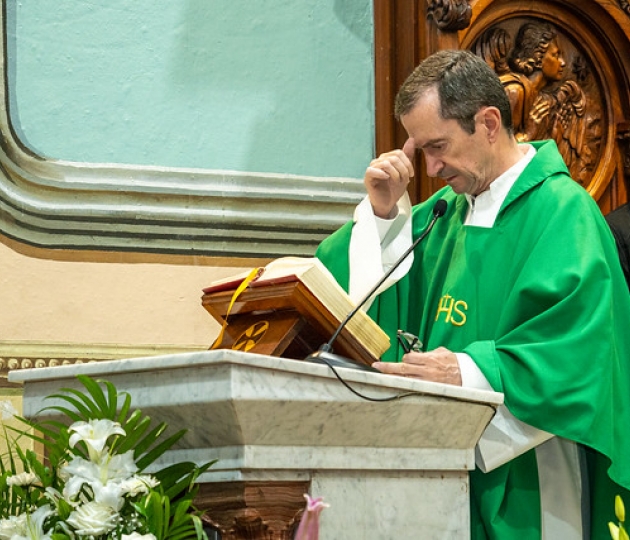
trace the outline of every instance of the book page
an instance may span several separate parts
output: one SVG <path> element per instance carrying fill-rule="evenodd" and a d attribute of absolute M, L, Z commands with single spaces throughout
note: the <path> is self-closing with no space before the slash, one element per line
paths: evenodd
<path fill-rule="evenodd" d="M 299 276 L 314 266 L 318 266 L 320 270 L 330 274 L 326 267 L 318 259 L 313 257 L 309 258 L 305 257 L 282 257 L 272 261 L 265 266 L 264 270 L 257 281 L 263 281 L 280 277 L 289 276 Z M 330 275 L 333 280 L 335 279 Z"/>

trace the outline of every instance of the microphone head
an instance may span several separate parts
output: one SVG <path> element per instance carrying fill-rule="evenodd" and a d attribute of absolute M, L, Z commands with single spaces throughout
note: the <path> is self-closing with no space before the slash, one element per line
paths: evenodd
<path fill-rule="evenodd" d="M 447 202 L 443 199 L 439 199 L 435 204 L 433 209 L 433 213 L 434 217 L 438 218 L 444 215 L 447 209 Z"/>

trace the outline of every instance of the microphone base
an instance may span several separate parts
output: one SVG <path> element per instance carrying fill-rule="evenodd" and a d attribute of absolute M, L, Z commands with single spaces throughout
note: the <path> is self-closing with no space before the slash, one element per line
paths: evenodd
<path fill-rule="evenodd" d="M 326 351 L 319 350 L 307 356 L 304 361 L 329 365 L 336 367 L 341 367 L 379 373 L 381 372 L 370 366 L 348 358 Z"/>

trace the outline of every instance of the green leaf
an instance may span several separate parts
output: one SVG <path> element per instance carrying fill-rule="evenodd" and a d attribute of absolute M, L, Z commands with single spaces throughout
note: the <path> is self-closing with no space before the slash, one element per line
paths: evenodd
<path fill-rule="evenodd" d="M 115 447 L 116 453 L 124 453 L 133 449 L 138 442 L 143 437 L 145 433 L 150 427 L 151 420 L 147 417 L 139 418 L 139 421 L 135 427 L 130 428 L 128 424 L 124 425 L 123 428 L 126 432 L 125 436 L 118 440 Z"/>
<path fill-rule="evenodd" d="M 192 518 L 197 538 L 197 539 L 202 540 L 208 540 L 208 536 L 205 532 L 202 521 L 198 515 L 193 515 Z"/>
<path fill-rule="evenodd" d="M 124 401 L 121 407 L 121 410 L 119 414 L 117 419 L 120 424 L 124 425 L 129 422 L 126 418 L 128 416 L 131 405 L 131 397 L 128 393 L 124 392 L 119 394 L 120 397 L 124 396 Z M 136 413 L 139 413 L 139 411 L 135 411 L 132 415 Z"/>
<path fill-rule="evenodd" d="M 188 540 L 192 538 L 196 538 L 200 540 L 207 540 L 207 536 L 204 531 L 202 522 L 198 515 L 190 512 L 183 513 L 179 512 L 176 512 L 176 517 L 173 518 L 169 532 L 169 540 Z M 185 506 L 181 504 L 181 509 L 185 511 Z"/>
<path fill-rule="evenodd" d="M 118 398 L 118 393 L 116 387 L 112 384 L 104 381 L 108 392 L 108 396 L 107 401 L 109 403 L 108 410 L 108 418 L 117 421 L 122 424 L 117 416 Z M 129 404 L 130 402 L 130 395 L 129 398 Z"/>
<path fill-rule="evenodd" d="M 189 517 L 188 510 L 190 509 L 192 502 L 186 500 L 178 502 L 175 506 L 174 511 L 172 517 L 172 525 L 180 525 L 185 522 L 189 521 Z"/>
<path fill-rule="evenodd" d="M 128 435 L 132 432 L 136 430 L 141 425 L 149 420 L 148 418 L 144 416 L 140 410 L 135 410 L 129 417 L 126 421 L 119 414 L 119 422 L 124 428 Z M 148 428 L 148 422 L 147 425 Z"/>
<path fill-rule="evenodd" d="M 59 515 L 60 518 L 65 521 L 70 515 L 74 509 L 74 507 L 69 504 L 65 499 L 61 499 L 58 503 Z"/>
<path fill-rule="evenodd" d="M 113 420 L 114 416 L 110 418 L 108 415 L 110 408 L 108 401 L 101 387 L 101 383 L 108 387 L 114 386 L 110 382 L 101 380 L 95 380 L 85 375 L 77 375 L 77 379 L 81 382 L 89 393 L 92 399 L 91 404 L 102 417 L 108 418 Z M 81 393 L 87 404 L 90 404 L 88 397 Z M 117 399 L 114 397 L 114 404 L 116 404 Z M 114 396 L 117 395 L 114 391 Z"/>
<path fill-rule="evenodd" d="M 34 451 L 28 450 L 24 458 L 34 473 L 35 473 L 42 483 L 44 487 L 48 487 L 53 484 L 54 478 L 52 474 L 50 469 L 44 466 L 38 459 L 38 458 Z"/>
<path fill-rule="evenodd" d="M 168 497 L 162 497 L 162 505 L 164 509 L 164 516 L 167 516 L 162 525 L 162 538 L 166 539 L 168 536 L 169 526 L 170 520 L 167 518 L 170 517 L 170 501 Z"/>
<path fill-rule="evenodd" d="M 102 412 L 97 403 L 96 403 L 87 395 L 80 390 L 69 388 L 65 390 L 69 393 L 64 397 L 69 402 L 71 398 L 70 394 L 73 394 L 82 405 L 81 408 L 86 408 L 89 412 L 83 413 L 82 421 L 87 421 L 91 419 L 99 419 L 103 418 Z M 82 410 L 78 406 L 76 410 Z"/>
<path fill-rule="evenodd" d="M 145 469 L 173 446 L 186 432 L 186 430 L 182 430 L 162 442 L 156 446 L 149 452 L 138 459 L 137 464 L 138 468 L 142 471 Z"/>
<path fill-rule="evenodd" d="M 164 423 L 161 423 L 156 426 L 140 441 L 136 444 L 134 455 L 138 456 L 146 452 L 156 442 L 168 426 Z"/>
<path fill-rule="evenodd" d="M 195 488 L 192 487 L 199 475 L 206 471 L 216 461 L 212 461 L 200 467 L 191 462 L 183 462 L 171 465 L 155 473 L 154 476 L 159 480 L 166 495 L 173 499 L 180 496 L 186 491 L 191 491 Z"/>
<path fill-rule="evenodd" d="M 55 429 L 55 426 L 62 425 L 57 422 L 50 420 L 39 423 L 20 417 L 15 417 L 29 428 L 40 432 L 44 435 L 56 435 L 59 429 Z M 43 442 L 40 437 L 38 437 L 37 433 L 14 427 L 10 427 L 11 430 L 18 433 L 22 436 L 35 440 L 39 442 Z M 52 427 L 48 429 L 47 425 L 52 425 Z"/>
<path fill-rule="evenodd" d="M 163 533 L 165 523 L 168 524 L 168 510 L 163 503 L 161 495 L 155 491 L 151 491 L 144 500 L 142 506 L 139 505 L 138 511 L 147 519 L 147 526 L 150 532 L 156 536 L 157 540 L 164 540 L 165 536 Z"/>
<path fill-rule="evenodd" d="M 75 410 L 70 409 L 60 406 L 51 406 L 44 408 L 41 412 L 53 411 L 57 411 L 62 415 L 66 416 L 73 422 L 81 421 L 90 416 L 89 410 L 83 407 L 81 403 L 77 401 L 68 399 L 67 401 L 73 404 L 82 414 L 79 413 Z M 76 401 L 76 403 L 72 402 Z"/>

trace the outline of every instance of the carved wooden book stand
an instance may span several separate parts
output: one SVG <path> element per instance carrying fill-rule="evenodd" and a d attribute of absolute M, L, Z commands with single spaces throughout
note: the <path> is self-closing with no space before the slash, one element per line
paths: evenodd
<path fill-rule="evenodd" d="M 204 293 L 201 304 L 219 323 L 223 324 L 228 319 L 219 343 L 212 348 L 230 349 L 301 360 L 316 350 L 330 339 L 340 322 L 314 295 L 304 284 L 297 280 L 285 283 L 278 283 L 246 288 L 236 299 L 230 309 L 235 289 Z M 334 343 L 335 352 L 370 366 L 378 358 L 355 336 L 345 327 Z"/>

